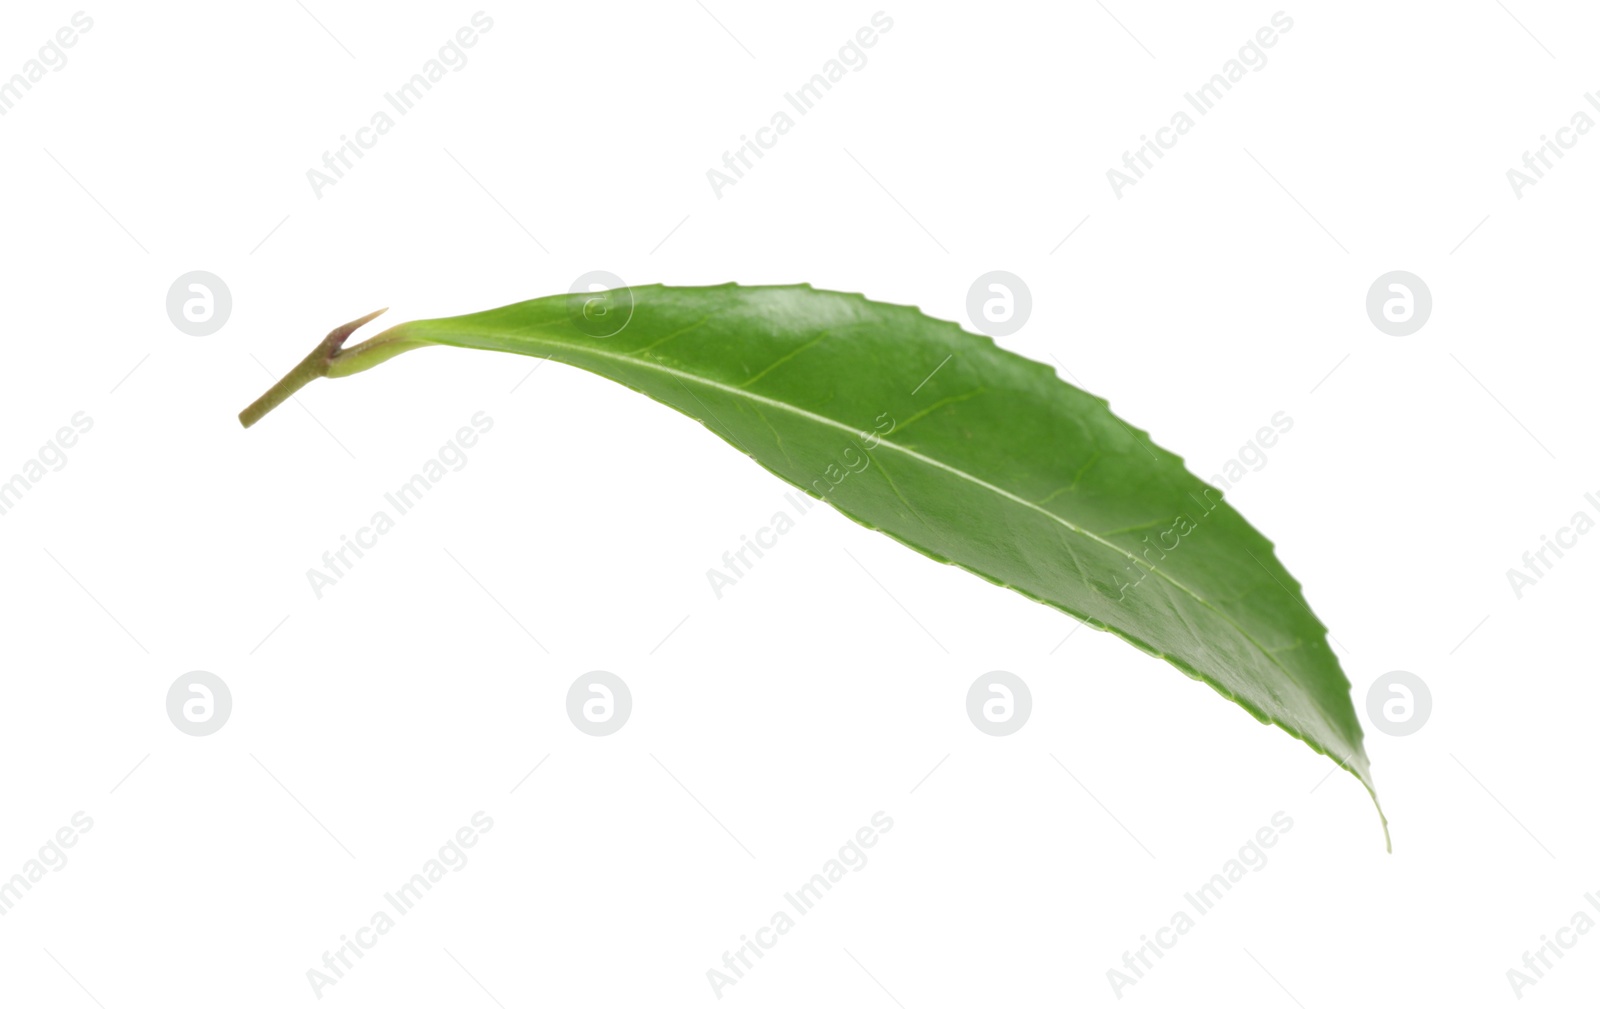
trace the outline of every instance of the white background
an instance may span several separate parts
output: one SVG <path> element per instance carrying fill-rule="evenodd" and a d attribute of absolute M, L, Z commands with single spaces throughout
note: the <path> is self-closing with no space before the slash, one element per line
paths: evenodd
<path fill-rule="evenodd" d="M 18 471 L 79 410 L 95 426 L 1 521 L 0 877 L 16 872 L 80 809 L 94 827 L 0 921 L 0 1003 L 36 1006 L 316 1005 L 307 974 L 480 809 L 495 823 L 454 871 L 320 999 L 347 1006 L 718 1005 L 706 975 L 879 810 L 895 824 L 854 871 L 719 1000 L 726 1005 L 1115 1005 L 1110 970 L 1280 810 L 1294 829 L 1120 1001 L 1148 1006 L 1511 1005 L 1507 970 L 1571 919 L 1600 880 L 1593 792 L 1594 604 L 1600 537 L 1588 536 L 1519 601 L 1505 576 L 1600 491 L 1593 459 L 1593 234 L 1600 134 L 1587 136 L 1518 200 L 1505 172 L 1587 104 L 1598 15 L 1579 3 L 1309 4 L 1254 71 L 1119 200 L 1105 174 L 1273 17 L 1273 4 L 996 3 L 884 7 L 894 24 L 854 71 L 719 200 L 705 176 L 880 9 L 848 3 L 505 4 L 455 71 L 319 199 L 305 176 L 480 9 L 472 4 L 284 2 L 109 5 L 53 71 L 0 119 L 5 356 L 0 368 L 0 480 Z M 1033 315 L 1003 346 L 1051 361 L 1210 478 L 1279 410 L 1295 427 L 1228 496 L 1270 538 L 1337 639 L 1364 724 L 1368 685 L 1391 669 L 1414 671 L 1432 687 L 1433 718 L 1412 737 L 1367 733 L 1395 852 L 1355 778 L 1166 665 L 1052 610 L 930 561 L 819 506 L 719 601 L 704 574 L 783 505 L 784 486 L 690 420 L 586 373 L 493 354 L 424 350 L 348 381 L 316 383 L 248 433 L 233 416 L 333 326 L 387 304 L 390 321 L 450 315 L 557 292 L 596 268 L 637 283 L 810 282 L 961 319 L 975 277 L 1009 269 L 1031 287 Z M 305 577 L 479 410 L 495 423 L 470 456 L 320 601 Z M 1026 679 L 1034 714 L 1015 736 L 981 735 L 964 713 L 967 686 L 994 668 Z M 232 289 L 233 315 L 216 335 L 189 337 L 168 321 L 166 289 L 189 270 L 215 272 Z M 566 718 L 568 685 L 595 668 L 624 677 L 635 706 L 620 733 L 593 739 Z M 1380 334 L 1363 304 L 1375 277 L 1402 268 L 1427 281 L 1434 314 L 1414 336 Z M 204 739 L 178 733 L 164 707 L 173 680 L 203 668 L 232 688 L 232 719 Z M 0 77 L 16 73 L 78 8 L 38 2 L 0 12 Z M 1600 981 L 1600 936 L 1588 935 L 1522 997 L 1527 1004 L 1574 1005 Z"/>

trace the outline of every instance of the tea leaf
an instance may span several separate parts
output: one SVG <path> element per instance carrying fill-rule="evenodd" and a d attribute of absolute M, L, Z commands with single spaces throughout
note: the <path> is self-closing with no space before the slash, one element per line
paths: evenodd
<path fill-rule="evenodd" d="M 1058 379 L 1052 369 L 913 309 L 805 286 L 749 287 L 733 285 L 701 288 L 646 287 L 552 296 L 466 316 L 404 323 L 347 350 L 342 343 L 366 318 L 334 331 L 301 365 L 240 417 L 247 427 L 314 377 L 352 375 L 407 350 L 435 344 L 511 352 L 559 361 L 614 380 L 694 418 L 782 479 L 919 552 L 1051 605 L 1166 661 L 1350 770 L 1377 799 L 1348 682 L 1297 582 L 1276 559 L 1272 545 L 1177 457 L 1113 415 L 1106 402 Z"/>

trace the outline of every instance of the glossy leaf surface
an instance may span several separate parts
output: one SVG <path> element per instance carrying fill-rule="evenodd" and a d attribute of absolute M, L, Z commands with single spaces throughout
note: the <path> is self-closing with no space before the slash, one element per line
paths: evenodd
<path fill-rule="evenodd" d="M 355 373 L 402 352 L 432 344 L 503 351 L 555 360 L 604 376 L 691 416 L 779 477 L 906 545 L 1105 629 L 1208 684 L 1262 721 L 1271 722 L 1348 768 L 1372 791 L 1372 781 L 1348 682 L 1297 582 L 1276 559 L 1272 544 L 1175 457 L 1114 415 L 1105 402 L 1059 379 L 1053 369 L 914 309 L 806 287 L 724 287 L 644 287 L 537 299 L 471 315 L 401 324 L 358 346 L 340 349 L 349 326 L 336 331 L 301 367 L 333 378 Z M 250 424 L 275 403 L 245 412 Z"/>

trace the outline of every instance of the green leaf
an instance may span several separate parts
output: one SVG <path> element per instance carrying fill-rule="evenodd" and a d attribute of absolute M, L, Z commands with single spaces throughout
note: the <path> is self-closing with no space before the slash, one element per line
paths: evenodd
<path fill-rule="evenodd" d="M 432 344 L 503 351 L 551 359 L 605 376 L 694 418 L 777 476 L 922 553 L 1053 606 L 1163 659 L 1350 770 L 1377 800 L 1347 680 L 1319 622 L 1266 539 L 1173 455 L 1113 415 L 1106 402 L 1058 379 L 1052 369 L 913 309 L 803 286 L 749 287 L 731 285 L 701 288 L 642 287 L 541 298 L 467 316 L 405 323 L 347 350 L 341 344 L 366 318 L 334 331 L 294 372 L 241 416 L 246 427 L 314 377 L 352 375 L 404 351 Z"/>

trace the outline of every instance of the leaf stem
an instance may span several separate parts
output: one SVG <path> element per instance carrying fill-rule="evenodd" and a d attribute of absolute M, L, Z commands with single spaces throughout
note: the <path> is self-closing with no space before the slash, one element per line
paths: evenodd
<path fill-rule="evenodd" d="M 329 375 L 344 343 L 358 328 L 380 315 L 388 309 L 380 309 L 361 318 L 338 327 L 332 331 L 298 364 L 280 379 L 264 394 L 238 415 L 244 428 L 249 428 L 275 408 L 285 402 L 311 381 Z M 366 346 L 376 341 L 367 341 Z"/>

